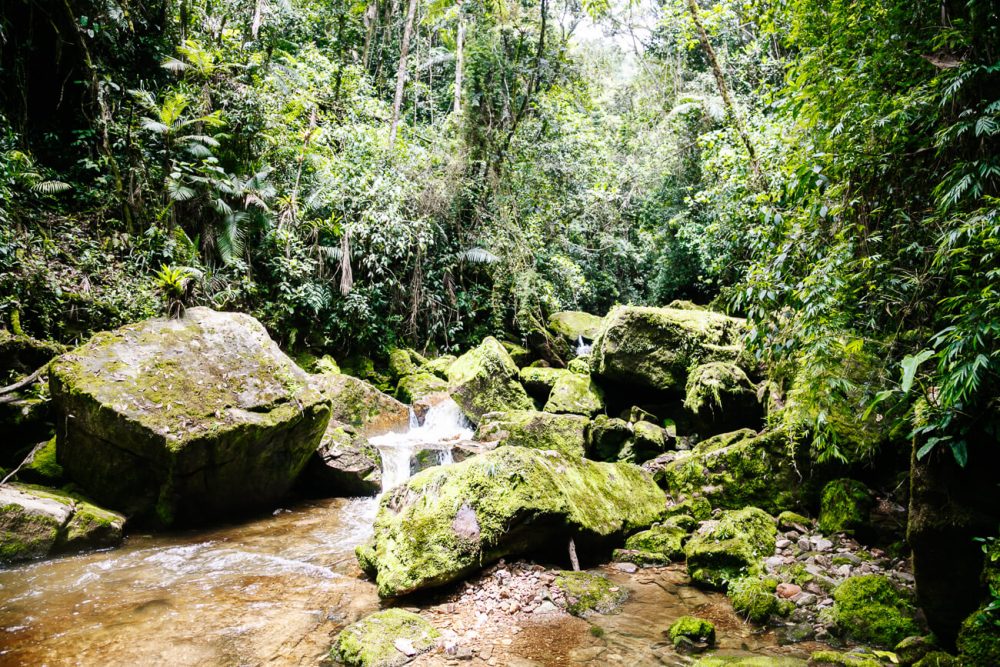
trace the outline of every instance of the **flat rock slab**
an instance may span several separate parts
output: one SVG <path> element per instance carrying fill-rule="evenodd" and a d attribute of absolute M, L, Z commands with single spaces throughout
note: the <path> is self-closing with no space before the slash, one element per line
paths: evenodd
<path fill-rule="evenodd" d="M 96 335 L 91 341 L 54 361 L 50 371 L 51 392 L 57 411 L 58 458 L 69 476 L 99 502 L 160 525 L 200 522 L 242 510 L 265 507 L 284 495 L 319 443 L 330 416 L 329 400 L 310 383 L 310 377 L 280 350 L 260 323 L 246 315 L 193 307 L 181 320 L 154 319 Z"/>

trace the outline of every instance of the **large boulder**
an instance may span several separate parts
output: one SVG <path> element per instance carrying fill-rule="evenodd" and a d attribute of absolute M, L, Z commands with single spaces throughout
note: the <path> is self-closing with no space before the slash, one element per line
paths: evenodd
<path fill-rule="evenodd" d="M 597 463 L 552 452 L 519 447 L 502 447 L 451 466 L 427 469 L 383 497 L 375 522 L 373 538 L 356 550 L 362 568 L 377 581 L 379 596 L 391 597 L 455 581 L 505 556 L 527 553 L 549 547 L 563 551 L 572 536 L 579 552 L 587 553 L 652 524 L 664 510 L 665 498 L 648 474 L 630 464 Z"/>
<path fill-rule="evenodd" d="M 409 662 L 415 656 L 429 651 L 436 646 L 440 634 L 431 624 L 416 613 L 398 608 L 390 608 L 373 613 L 347 627 L 339 633 L 330 652 L 330 657 L 340 663 L 355 667 L 400 667 Z"/>
<path fill-rule="evenodd" d="M 863 530 L 868 523 L 874 500 L 872 493 L 863 483 L 853 479 L 844 478 L 833 480 L 826 484 L 822 492 L 819 519 L 819 529 L 825 533 L 835 533 L 842 532 L 853 533 L 857 530 Z"/>
<path fill-rule="evenodd" d="M 369 383 L 353 376 L 341 374 L 322 374 L 312 376 L 313 383 L 331 402 L 331 420 L 351 426 L 362 436 L 372 436 L 392 432 L 403 432 L 409 427 L 409 408 L 398 400 L 381 391 Z"/>
<path fill-rule="evenodd" d="M 557 451 L 568 456 L 581 457 L 585 454 L 585 434 L 588 423 L 587 418 L 577 415 L 560 415 L 528 410 L 519 410 L 500 413 L 490 413 L 484 416 L 478 428 L 476 438 L 481 441 L 495 441 L 500 445 L 505 445 Z"/>
<path fill-rule="evenodd" d="M 685 550 L 689 575 L 695 583 L 711 588 L 725 589 L 729 583 L 761 572 L 764 558 L 773 554 L 778 533 L 773 517 L 755 507 L 746 507 L 742 509 L 723 512 L 718 520 L 704 522 L 696 533 L 686 543 Z"/>
<path fill-rule="evenodd" d="M 601 379 L 661 392 L 684 391 L 689 367 L 713 361 L 735 361 L 741 354 L 740 340 L 745 328 L 745 320 L 708 311 L 626 306 L 617 306 L 608 314 L 594 343 L 591 361 L 592 369 Z"/>
<path fill-rule="evenodd" d="M 419 371 L 412 374 L 401 377 L 397 384 L 395 394 L 399 400 L 411 404 L 415 403 L 429 396 L 446 391 L 448 386 L 446 381 L 431 372 Z"/>
<path fill-rule="evenodd" d="M 567 371 L 556 380 L 544 408 L 545 412 L 576 414 L 590 416 L 604 409 L 603 391 L 591 380 L 590 376 Z"/>
<path fill-rule="evenodd" d="M 529 366 L 521 369 L 519 375 L 520 381 L 531 396 L 538 399 L 543 405 L 548 399 L 554 386 L 561 377 L 570 373 L 567 369 Z"/>
<path fill-rule="evenodd" d="M 600 330 L 603 320 L 602 318 L 582 311 L 563 311 L 552 314 L 549 318 L 548 323 L 549 330 L 556 334 L 561 336 L 571 343 L 575 345 L 581 337 L 589 341 L 595 339 Z"/>
<path fill-rule="evenodd" d="M 22 484 L 0 484 L 0 562 L 27 560 L 86 549 L 116 546 L 121 542 L 125 518 L 119 514 L 100 508 L 80 496 L 42 487 Z"/>
<path fill-rule="evenodd" d="M 268 506 L 284 495 L 317 447 L 330 417 L 329 399 L 311 384 L 310 377 L 281 352 L 260 323 L 246 315 L 193 307 L 183 319 L 153 319 L 94 336 L 90 342 L 52 362 L 50 369 L 51 394 L 57 409 L 58 457 L 68 476 L 100 502 L 147 521 L 165 525 L 229 516 L 235 511 Z"/>
<path fill-rule="evenodd" d="M 847 578 L 833 592 L 833 619 L 839 631 L 851 640 L 891 648 L 907 637 L 919 633 L 920 628 L 914 617 L 916 611 L 908 594 L 896 587 L 888 577 L 881 575 L 866 575 Z"/>
<path fill-rule="evenodd" d="M 484 414 L 491 412 L 534 408 L 534 404 L 519 381 L 519 369 L 501 343 L 492 337 L 487 337 L 480 346 L 467 352 L 456 360 L 448 369 L 449 391 L 468 419 L 476 424 Z"/>
<path fill-rule="evenodd" d="M 763 417 L 763 409 L 757 393 L 757 388 L 744 371 L 736 364 L 725 362 L 712 362 L 695 367 L 688 376 L 684 406 L 691 414 L 700 434 L 706 436 L 745 427 L 759 428 Z"/>
<path fill-rule="evenodd" d="M 381 456 L 377 448 L 370 444 L 367 437 L 359 434 L 352 426 L 331 419 L 316 451 L 300 475 L 297 487 L 307 495 L 315 497 L 349 497 L 374 495 L 381 491 Z"/>
<path fill-rule="evenodd" d="M 659 484 L 676 500 L 701 496 L 707 498 L 714 507 L 736 509 L 749 505 L 756 506 L 775 514 L 784 510 L 798 507 L 804 503 L 809 491 L 809 485 L 804 482 L 809 473 L 807 452 L 798 439 L 784 430 L 774 430 L 758 435 L 750 429 L 716 436 L 697 444 L 693 450 L 677 452 L 676 457 L 654 473 Z"/>

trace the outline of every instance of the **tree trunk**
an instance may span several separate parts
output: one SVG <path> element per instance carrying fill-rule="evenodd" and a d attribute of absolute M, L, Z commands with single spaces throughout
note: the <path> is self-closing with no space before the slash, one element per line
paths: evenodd
<path fill-rule="evenodd" d="M 705 29 L 700 19 L 698 6 L 696 0 L 687 0 L 688 8 L 698 33 L 701 44 L 711 65 L 716 82 L 724 103 L 726 111 L 749 155 L 755 179 L 760 185 L 762 175 L 756 152 L 748 134 L 744 120 L 734 103 L 727 83 Z"/>
<path fill-rule="evenodd" d="M 465 22 L 464 13 L 462 9 L 462 0 L 458 0 L 458 24 L 456 40 L 456 65 L 454 87 L 454 113 L 457 115 L 461 113 L 462 84 L 464 60 L 464 52 L 463 52 L 465 32 L 466 27 Z"/>
<path fill-rule="evenodd" d="M 252 37 L 256 41 L 262 22 L 262 13 L 264 0 L 256 0 L 251 29 Z"/>
<path fill-rule="evenodd" d="M 396 137 L 407 71 L 407 60 L 409 48 L 409 43 L 413 26 L 416 9 L 416 0 L 409 0 L 408 7 L 397 72 L 396 86 L 394 99 L 392 120 L 390 130 L 390 146 L 394 146 Z"/>

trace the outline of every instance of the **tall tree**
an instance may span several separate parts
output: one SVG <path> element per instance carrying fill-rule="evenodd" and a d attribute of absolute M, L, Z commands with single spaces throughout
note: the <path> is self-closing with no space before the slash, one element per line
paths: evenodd
<path fill-rule="evenodd" d="M 396 137 L 407 72 L 407 61 L 409 46 L 416 10 L 416 0 L 409 0 L 407 13 L 397 71 L 395 94 L 394 99 L 392 120 L 390 130 L 390 146 L 395 144 Z"/>
<path fill-rule="evenodd" d="M 461 114 L 462 83 L 464 60 L 464 54 L 463 52 L 465 32 L 466 28 L 462 0 L 458 0 L 457 4 L 458 14 L 458 23 L 456 41 L 456 62 L 454 86 L 454 104 L 453 108 L 456 115 Z"/>

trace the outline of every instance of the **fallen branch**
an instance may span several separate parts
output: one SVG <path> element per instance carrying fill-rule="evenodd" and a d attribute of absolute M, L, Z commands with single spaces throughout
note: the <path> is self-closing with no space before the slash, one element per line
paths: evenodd
<path fill-rule="evenodd" d="M 15 392 L 35 382 L 47 369 L 49 364 L 47 363 L 30 375 L 19 381 L 0 389 L 0 396 L 1 396 Z"/>
<path fill-rule="evenodd" d="M 575 543 L 573 538 L 571 537 L 569 541 L 569 555 L 571 564 L 573 571 L 577 572 L 580 571 L 580 566 L 576 551 Z"/>

